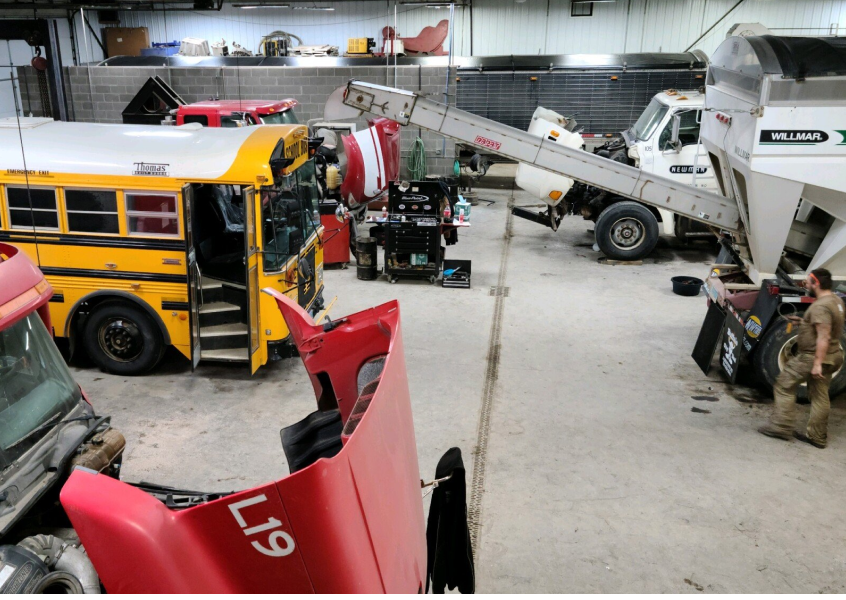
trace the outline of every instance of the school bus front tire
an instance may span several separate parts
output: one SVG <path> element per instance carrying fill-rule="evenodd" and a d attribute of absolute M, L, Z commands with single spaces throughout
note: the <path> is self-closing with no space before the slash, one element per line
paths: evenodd
<path fill-rule="evenodd" d="M 95 307 L 88 317 L 84 325 L 82 339 L 84 347 L 89 356 L 101 369 L 110 373 L 122 375 L 139 375 L 150 371 L 162 358 L 165 348 L 162 333 L 158 325 L 145 311 L 126 302 L 106 302 Z"/>

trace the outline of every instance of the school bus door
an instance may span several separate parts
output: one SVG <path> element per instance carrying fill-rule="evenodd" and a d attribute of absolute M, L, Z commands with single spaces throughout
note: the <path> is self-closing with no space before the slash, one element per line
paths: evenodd
<path fill-rule="evenodd" d="M 265 351 L 263 351 L 260 339 L 260 327 L 259 308 L 260 304 L 259 271 L 259 257 L 257 235 L 257 213 L 256 200 L 260 201 L 260 197 L 257 199 L 254 187 L 248 187 L 243 190 L 242 195 L 245 214 L 245 257 L 248 306 L 249 306 L 249 353 L 251 373 L 254 374 L 265 361 Z"/>
<path fill-rule="evenodd" d="M 196 367 L 201 357 L 199 323 L 199 312 L 202 302 L 200 292 L 202 284 L 200 271 L 197 261 L 193 237 L 192 219 L 193 201 L 193 188 L 190 183 L 182 187 L 183 209 L 183 215 L 186 249 L 186 260 L 188 280 L 189 322 L 192 372 Z"/>

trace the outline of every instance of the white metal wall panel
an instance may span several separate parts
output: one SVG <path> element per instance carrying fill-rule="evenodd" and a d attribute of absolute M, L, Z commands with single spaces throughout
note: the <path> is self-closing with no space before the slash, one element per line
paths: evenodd
<path fill-rule="evenodd" d="M 4 39 L 0 44 L 0 118 L 26 115 L 25 108 L 21 102 L 20 85 L 23 85 L 18 78 L 16 66 L 29 64 L 33 55 L 32 49 L 22 40 L 9 41 Z"/>
<path fill-rule="evenodd" d="M 513 0 L 477 0 L 473 6 L 473 55 L 544 54 L 546 23 L 547 0 L 527 0 L 519 4 Z"/>
<path fill-rule="evenodd" d="M 620 47 L 618 51 L 633 52 L 678 52 L 683 50 L 706 28 L 704 10 L 706 5 L 716 0 L 630 0 L 630 19 L 624 46 Z"/>
<path fill-rule="evenodd" d="M 604 53 L 621 51 L 627 18 L 629 0 L 621 0 L 617 2 L 598 3 L 593 5 L 593 17 L 571 17 L 570 2 L 550 2 L 549 19 L 545 19 L 545 26 L 547 30 L 547 49 L 543 54 Z"/>
<path fill-rule="evenodd" d="M 163 12 L 129 11 L 121 12 L 121 25 L 127 27 L 148 27 L 151 40 L 157 42 L 180 40 L 186 37 L 204 38 L 212 42 L 224 39 L 229 43 L 236 42 L 254 52 L 262 36 L 276 30 L 282 30 L 299 36 L 305 44 L 329 44 L 338 46 L 341 53 L 346 52 L 347 38 L 372 37 L 380 44 L 382 28 L 387 25 L 394 26 L 394 10 L 381 2 L 353 2 L 315 2 L 320 6 L 333 6 L 335 11 L 297 10 L 286 8 L 240 9 L 226 4 L 221 12 L 205 11 Z M 449 10 L 399 5 L 397 9 L 397 28 L 401 36 L 416 36 L 424 26 L 433 26 L 443 19 L 449 19 Z M 469 53 L 469 48 L 463 49 L 460 44 L 464 22 L 469 20 L 463 14 L 467 9 L 458 8 L 455 17 L 456 41 L 456 54 Z M 448 49 L 448 37 L 443 48 Z"/>
<path fill-rule="evenodd" d="M 742 22 L 760 22 L 778 35 L 829 35 L 837 33 L 839 29 L 841 35 L 846 33 L 846 3 L 842 0 L 804 0 L 791 2 L 784 0 L 747 0 L 739 8 L 723 19 L 717 27 L 696 46 L 711 54 L 725 37 L 726 31 L 732 24 Z M 734 3 L 732 0 L 709 0 L 707 4 L 706 28 L 716 21 L 729 10 Z"/>
<path fill-rule="evenodd" d="M 57 25 L 61 57 L 64 66 L 73 66 L 73 54 L 71 46 L 70 26 L 67 19 L 64 15 L 64 11 L 52 11 L 42 17 L 47 18 L 55 18 Z M 81 63 L 92 61 L 100 62 L 104 57 L 102 51 L 97 43 L 87 30 L 89 44 L 91 48 L 90 53 L 85 47 L 83 38 L 82 21 L 78 12 L 75 17 L 77 41 L 78 59 Z M 12 42 L 13 65 L 29 64 L 34 52 L 23 42 L 19 42 L 26 51 L 15 51 L 16 42 Z M 85 14 L 92 27 L 99 35 L 100 25 L 97 16 L 97 11 L 85 9 Z M 0 50 L 0 63 L 8 64 L 8 55 L 5 42 Z M 33 17 L 30 10 L 27 14 L 21 13 L 3 18 L 16 19 L 25 19 Z M 39 17 L 43 16 L 40 11 Z"/>
<path fill-rule="evenodd" d="M 20 87 L 28 85 L 28 82 L 17 79 L 18 71 L 15 67 L 29 65 L 34 55 L 34 50 L 24 40 L 2 40 L 0 44 L 0 117 L 19 116 L 27 114 L 27 106 L 21 103 Z M 64 67 L 73 65 L 73 53 L 71 45 L 70 26 L 66 18 L 57 18 L 57 26 L 59 38 L 59 49 Z M 79 52 L 78 60 L 85 63 L 90 55 L 92 61 L 99 61 L 103 60 L 103 54 L 96 42 L 87 31 L 90 44 L 90 51 L 85 49 L 82 38 L 76 40 Z M 88 15 L 86 10 L 86 15 L 95 31 L 99 31 L 99 24 L 95 14 Z M 81 37 L 81 21 L 78 13 L 76 17 L 77 30 Z M 30 15 L 21 14 L 11 18 L 26 18 Z M 14 77 L 15 81 L 10 80 Z"/>
<path fill-rule="evenodd" d="M 723 39 L 729 27 L 736 22 L 760 22 L 781 35 L 825 35 L 838 32 L 846 33 L 846 0 L 747 0 L 726 16 L 737 0 L 620 0 L 593 4 L 593 17 L 570 17 L 570 0 L 473 0 L 472 55 L 509 55 L 683 51 L 714 23 L 717 27 L 695 46 L 711 54 Z M 121 13 L 122 26 L 147 26 L 153 41 L 179 40 L 189 36 L 217 40 L 235 41 L 254 51 L 261 36 L 274 30 L 285 30 L 300 36 L 308 44 L 328 43 L 339 46 L 343 53 L 349 37 L 372 37 L 380 40 L 382 26 L 394 24 L 394 10 L 382 2 L 338 1 L 318 1 L 318 5 L 335 7 L 331 12 L 284 9 L 243 10 L 227 6 L 220 12 L 188 12 L 159 13 L 128 11 Z M 397 9 L 400 35 L 415 36 L 426 25 L 432 26 L 449 17 L 449 10 L 399 5 Z M 455 55 L 470 55 L 470 9 L 458 7 L 455 18 Z"/>
<path fill-rule="evenodd" d="M 846 1 L 838 0 L 747 0 L 726 16 L 737 0 L 620 0 L 593 4 L 593 17 L 570 17 L 570 0 L 528 0 L 521 4 L 508 0 L 475 0 L 473 14 L 473 46 L 475 55 L 530 54 L 557 54 L 619 52 L 682 52 L 705 31 L 717 22 L 713 31 L 695 45 L 710 55 L 724 38 L 730 26 L 739 22 L 760 22 L 780 35 L 826 35 L 837 32 L 838 25 L 842 34 L 846 34 Z"/>
<path fill-rule="evenodd" d="M 88 28 L 83 29 L 84 23 L 80 13 L 74 16 L 77 54 L 77 60 L 79 64 L 94 63 L 102 61 L 106 56 Z M 57 19 L 58 25 L 63 65 L 68 66 L 73 65 L 73 59 L 69 29 L 69 25 L 66 19 Z M 96 10 L 84 9 L 85 19 L 90 23 L 91 27 L 97 34 L 100 40 L 104 42 Z"/>

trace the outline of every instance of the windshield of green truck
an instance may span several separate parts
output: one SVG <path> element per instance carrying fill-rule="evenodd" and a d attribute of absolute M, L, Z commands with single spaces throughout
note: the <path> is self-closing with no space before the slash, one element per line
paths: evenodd
<path fill-rule="evenodd" d="M 58 422 L 79 403 L 81 394 L 51 336 L 38 314 L 34 312 L 0 333 L 0 451 L 0 467 L 4 468 L 19 457 L 48 432 L 49 428 L 36 432 L 42 425 Z"/>
<path fill-rule="evenodd" d="M 650 138 L 658 125 L 659 125 L 668 111 L 668 107 L 657 100 L 653 99 L 630 130 L 634 138 L 640 141 L 644 141 Z"/>

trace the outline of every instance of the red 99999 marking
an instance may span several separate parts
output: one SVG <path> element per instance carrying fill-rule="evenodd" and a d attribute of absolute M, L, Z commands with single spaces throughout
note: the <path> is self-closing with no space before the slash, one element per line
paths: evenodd
<path fill-rule="evenodd" d="M 481 136 L 477 136 L 474 141 L 475 144 L 489 148 L 495 150 L 499 150 L 501 146 L 501 143 Z"/>

